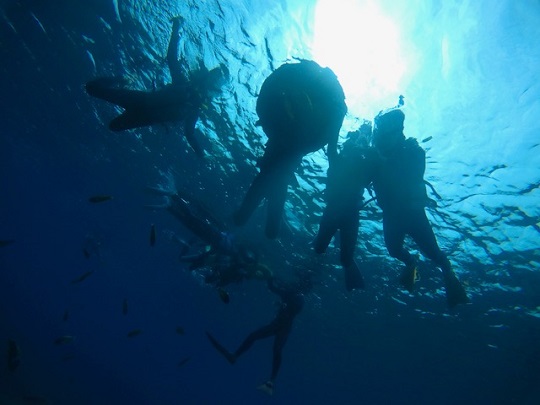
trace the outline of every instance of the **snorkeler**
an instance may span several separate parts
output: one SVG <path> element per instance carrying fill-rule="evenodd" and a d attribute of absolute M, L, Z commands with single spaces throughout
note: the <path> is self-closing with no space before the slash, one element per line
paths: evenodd
<path fill-rule="evenodd" d="M 304 294 L 310 291 L 312 287 L 311 279 L 306 276 L 294 283 L 288 284 L 277 282 L 274 278 L 270 278 L 267 283 L 269 290 L 279 296 L 281 301 L 280 309 L 273 320 L 268 324 L 256 330 L 248 335 L 235 352 L 231 353 L 224 348 L 210 333 L 206 333 L 208 338 L 216 350 L 226 358 L 230 364 L 234 364 L 239 357 L 248 350 L 249 350 L 255 341 L 274 336 L 272 369 L 270 379 L 258 387 L 258 389 L 272 396 L 276 377 L 281 365 L 283 348 L 292 329 L 294 319 L 302 311 L 304 303 Z"/>
<path fill-rule="evenodd" d="M 313 244 L 315 252 L 319 254 L 324 253 L 335 233 L 339 230 L 340 242 L 340 261 L 344 270 L 346 290 L 364 289 L 364 281 L 354 257 L 358 237 L 359 219 L 359 213 L 363 199 L 363 192 L 372 180 L 376 161 L 374 151 L 370 146 L 372 129 L 370 123 L 365 122 L 358 131 L 350 132 L 341 152 L 329 161 L 329 167 L 327 175 L 325 195 L 326 206 L 321 218 L 319 230 Z"/>
<path fill-rule="evenodd" d="M 259 119 L 256 125 L 261 126 L 268 138 L 264 154 L 258 163 L 260 171 L 251 184 L 242 203 L 234 215 L 234 220 L 237 225 L 244 225 L 262 201 L 267 199 L 267 215 L 265 231 L 267 237 L 273 239 L 278 237 L 288 186 L 294 178 L 294 172 L 305 155 L 318 150 L 328 144 L 328 155 L 333 156 L 336 152 L 338 135 L 347 110 L 343 90 L 334 73 L 328 68 L 323 68 L 313 61 L 302 60 L 298 63 L 286 63 L 270 74 L 264 82 L 257 100 L 256 109 Z"/>
<path fill-rule="evenodd" d="M 183 132 L 188 142 L 199 157 L 204 156 L 204 152 L 195 138 L 195 127 L 201 113 L 201 109 L 219 92 L 228 75 L 228 69 L 222 65 L 209 71 L 204 67 L 190 74 L 190 79 L 185 75 L 182 66 L 185 62 L 178 59 L 178 48 L 180 36 L 180 25 L 181 17 L 176 17 L 172 20 L 172 32 L 168 47 L 167 60 L 172 82 L 161 89 L 154 91 L 133 90 L 117 87 L 125 79 L 105 77 L 89 81 L 86 85 L 86 90 L 89 95 L 110 102 L 123 108 L 124 112 L 110 122 L 109 127 L 114 132 L 169 122 L 183 122 Z"/>
<path fill-rule="evenodd" d="M 425 163 L 425 152 L 414 138 L 406 138 L 403 133 L 405 115 L 399 107 L 379 112 L 375 119 L 374 144 L 381 156 L 373 183 L 377 201 L 383 212 L 383 225 L 384 241 L 390 255 L 406 265 L 399 282 L 408 290 L 412 292 L 417 274 L 416 258 L 404 247 L 404 239 L 407 234 L 414 240 L 424 255 L 433 260 L 435 264 L 441 268 L 445 285 L 447 301 L 450 308 L 469 302 L 466 292 L 453 271 L 449 260 L 439 247 L 431 226 L 425 212 L 425 208 L 428 200 L 424 181 Z"/>

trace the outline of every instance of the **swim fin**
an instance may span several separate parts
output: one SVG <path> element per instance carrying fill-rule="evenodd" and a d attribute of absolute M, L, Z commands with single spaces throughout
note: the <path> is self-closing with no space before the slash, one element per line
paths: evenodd
<path fill-rule="evenodd" d="M 460 304 L 466 304 L 470 302 L 469 298 L 467 296 L 465 289 L 452 271 L 444 274 L 444 278 L 446 293 L 447 300 L 449 308 L 451 309 Z"/>
<path fill-rule="evenodd" d="M 412 293 L 414 289 L 414 285 L 418 277 L 418 271 L 417 267 L 415 263 L 408 265 L 403 271 L 400 277 L 399 281 L 402 286 L 410 293 Z"/>
<path fill-rule="evenodd" d="M 365 289 L 365 283 L 363 277 L 357 264 L 353 261 L 351 265 L 343 267 L 344 271 L 345 279 L 346 290 L 351 291 L 355 289 Z"/>
<path fill-rule="evenodd" d="M 217 351 L 225 357 L 230 364 L 234 364 L 236 361 L 236 356 L 225 349 L 209 332 L 206 332 L 206 334 L 211 343 Z"/>
<path fill-rule="evenodd" d="M 270 380 L 257 387 L 257 389 L 271 396 L 272 395 L 273 395 L 274 383 Z"/>

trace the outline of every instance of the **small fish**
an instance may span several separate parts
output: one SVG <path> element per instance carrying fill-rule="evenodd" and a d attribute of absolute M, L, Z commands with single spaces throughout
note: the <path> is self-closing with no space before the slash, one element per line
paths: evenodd
<path fill-rule="evenodd" d="M 63 318 L 62 318 L 64 322 L 68 321 L 69 317 L 69 311 L 66 309 L 63 315 Z"/>
<path fill-rule="evenodd" d="M 20 349 L 18 345 L 14 340 L 10 339 L 9 338 L 8 345 L 8 350 L 7 357 L 8 369 L 13 372 L 17 369 L 20 363 Z"/>
<path fill-rule="evenodd" d="M 84 273 L 83 274 L 76 278 L 71 281 L 71 284 L 74 284 L 82 282 L 92 274 L 93 274 L 93 271 L 89 271 Z"/>
<path fill-rule="evenodd" d="M 15 242 L 14 240 L 0 240 L 0 247 L 4 247 L 9 245 Z"/>
<path fill-rule="evenodd" d="M 69 353 L 62 356 L 61 360 L 64 361 L 69 361 L 74 359 L 75 358 L 75 354 L 73 353 Z"/>
<path fill-rule="evenodd" d="M 227 304 L 230 302 L 230 298 L 228 293 L 222 288 L 218 288 L 218 292 L 219 296 L 222 301 L 223 302 Z"/>
<path fill-rule="evenodd" d="M 122 306 L 122 311 L 123 315 L 127 315 L 128 311 L 128 303 L 127 299 L 124 298 Z"/>
<path fill-rule="evenodd" d="M 190 361 L 190 357 L 185 357 L 185 358 L 179 361 L 178 366 L 179 367 L 181 367 L 185 365 L 186 363 Z"/>
<path fill-rule="evenodd" d="M 63 335 L 65 336 L 61 336 L 54 340 L 54 344 L 57 345 L 63 345 L 71 343 L 74 339 L 74 337 L 69 335 Z"/>
<path fill-rule="evenodd" d="M 84 248 L 83 249 L 83 254 L 87 260 L 88 259 L 91 257 L 91 254 L 88 249 Z"/>
<path fill-rule="evenodd" d="M 92 203 L 99 203 L 111 200 L 113 199 L 113 196 L 107 195 L 95 195 L 97 196 L 92 196 L 88 198 L 88 201 Z"/>
<path fill-rule="evenodd" d="M 434 137 L 430 136 L 426 138 L 421 141 L 423 143 L 429 142 L 429 141 Z"/>
<path fill-rule="evenodd" d="M 142 330 L 140 329 L 135 329 L 128 332 L 127 337 L 131 338 L 137 336 L 142 333 Z"/>
<path fill-rule="evenodd" d="M 180 335 L 184 335 L 185 333 L 184 328 L 182 327 L 177 327 L 176 329 L 176 333 Z"/>
<path fill-rule="evenodd" d="M 152 224 L 150 230 L 150 246 L 154 246 L 156 241 L 156 231 L 155 224 Z"/>

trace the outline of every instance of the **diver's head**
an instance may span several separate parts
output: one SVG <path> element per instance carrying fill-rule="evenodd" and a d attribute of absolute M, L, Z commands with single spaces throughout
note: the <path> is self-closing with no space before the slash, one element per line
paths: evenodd
<path fill-rule="evenodd" d="M 393 108 L 391 109 L 383 110 L 374 118 L 373 143 L 383 153 L 392 150 L 397 145 L 400 140 L 404 139 L 403 133 L 405 116 L 402 110 L 398 108 Z"/>

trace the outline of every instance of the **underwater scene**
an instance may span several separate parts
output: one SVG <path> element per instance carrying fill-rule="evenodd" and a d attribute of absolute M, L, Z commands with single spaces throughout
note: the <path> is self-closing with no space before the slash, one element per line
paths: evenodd
<path fill-rule="evenodd" d="M 465 1 L 409 0 L 86 0 L 1 0 L 0 5 L 0 350 L 0 404 L 114 405 L 119 404 L 502 404 L 531 405 L 540 403 L 540 19 L 538 0 Z"/>

